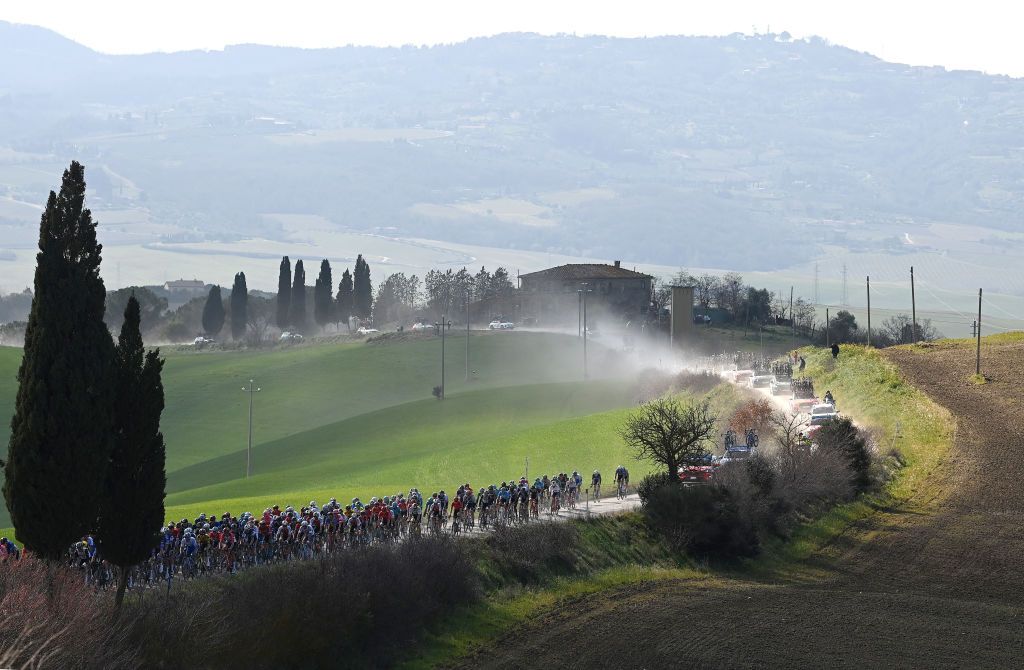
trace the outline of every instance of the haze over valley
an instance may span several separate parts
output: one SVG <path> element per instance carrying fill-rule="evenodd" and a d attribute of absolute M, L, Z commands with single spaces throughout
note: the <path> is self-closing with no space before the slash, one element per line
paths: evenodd
<path fill-rule="evenodd" d="M 108 285 L 155 284 L 182 277 L 218 282 L 244 261 L 254 287 L 271 289 L 279 256 L 299 250 L 345 263 L 364 253 L 378 271 L 424 272 L 429 268 L 500 264 L 523 273 L 569 261 L 617 259 L 661 277 L 685 268 L 740 271 L 776 291 L 790 287 L 811 299 L 817 263 L 819 304 L 843 302 L 841 266 L 848 268 L 847 303 L 860 307 L 863 276 L 871 274 L 878 308 L 906 309 L 906 276 L 912 264 L 925 284 L 918 307 L 943 312 L 953 335 L 968 329 L 972 289 L 984 284 L 1001 310 L 994 325 L 1010 328 L 1024 312 L 1024 243 L 1020 215 L 1024 196 L 1024 81 L 1004 76 L 893 64 L 819 39 L 794 40 L 783 34 L 635 39 L 508 34 L 437 47 L 308 49 L 238 46 L 216 51 L 114 57 L 97 53 L 41 28 L 0 23 L 0 63 L 18 63 L 0 72 L 0 285 L 7 292 L 30 285 L 40 208 L 69 154 L 89 163 L 89 200 L 100 226 Z"/>

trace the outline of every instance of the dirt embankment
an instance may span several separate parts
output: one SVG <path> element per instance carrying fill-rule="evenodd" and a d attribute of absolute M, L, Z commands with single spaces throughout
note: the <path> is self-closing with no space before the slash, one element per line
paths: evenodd
<path fill-rule="evenodd" d="M 850 531 L 813 559 L 822 576 L 815 580 L 791 580 L 781 574 L 774 583 L 729 579 L 654 582 L 593 596 L 525 625 L 463 663 L 465 667 L 524 667 L 554 655 L 570 667 L 656 668 L 661 667 L 1019 667 L 1024 651 L 1024 397 L 1019 378 L 1024 369 L 1024 342 L 986 346 L 984 369 L 988 384 L 972 383 L 973 349 L 954 344 L 888 353 L 911 382 L 957 416 L 957 435 L 950 456 L 932 475 L 940 495 L 880 512 Z"/>

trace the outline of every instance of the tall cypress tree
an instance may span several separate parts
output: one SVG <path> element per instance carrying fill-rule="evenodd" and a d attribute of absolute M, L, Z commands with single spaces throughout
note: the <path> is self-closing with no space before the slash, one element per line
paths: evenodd
<path fill-rule="evenodd" d="M 335 322 L 334 309 L 334 303 L 332 294 L 333 288 L 332 270 L 328 259 L 322 259 L 319 275 L 316 281 L 314 296 L 314 313 L 317 324 L 322 328 L 328 324 Z"/>
<path fill-rule="evenodd" d="M 114 411 L 114 446 L 106 479 L 98 533 L 103 558 L 122 568 L 115 602 L 120 606 L 127 583 L 128 568 L 146 559 L 159 542 L 157 531 L 164 519 L 165 475 L 165 444 L 160 428 L 160 418 L 165 405 L 161 374 L 164 362 L 156 349 L 146 353 L 140 331 L 140 305 L 133 296 L 129 299 L 115 352 L 114 369 L 116 384 Z"/>
<path fill-rule="evenodd" d="M 307 324 L 306 299 L 305 274 L 302 260 L 297 260 L 295 266 L 291 298 L 290 313 L 289 320 L 293 328 L 303 332 Z"/>
<path fill-rule="evenodd" d="M 248 300 L 246 280 L 244 272 L 239 272 L 235 276 L 230 299 L 230 316 L 232 337 L 237 340 L 245 335 L 247 324 L 247 307 Z"/>
<path fill-rule="evenodd" d="M 353 300 L 353 282 L 351 272 L 346 267 L 339 284 L 336 302 L 336 315 L 339 320 L 344 322 L 350 328 L 350 317 L 352 316 Z"/>
<path fill-rule="evenodd" d="M 276 322 L 279 328 L 283 330 L 289 326 L 292 284 L 291 273 L 291 264 L 288 256 L 284 256 L 280 264 L 277 298 L 277 303 Z"/>
<path fill-rule="evenodd" d="M 202 325 L 207 335 L 214 336 L 218 335 L 223 327 L 225 320 L 225 312 L 220 287 L 215 284 L 210 290 L 202 315 Z"/>
<path fill-rule="evenodd" d="M 357 258 L 355 268 L 353 280 L 354 284 L 353 291 L 353 311 L 355 315 L 362 319 L 369 318 L 372 312 L 373 297 L 369 266 L 360 254 Z"/>
<path fill-rule="evenodd" d="M 84 207 L 85 191 L 84 168 L 74 161 L 64 173 L 59 194 L 50 193 L 41 221 L 33 300 L 27 326 L 6 468 L 3 492 L 19 540 L 38 557 L 55 560 L 65 556 L 69 544 L 95 528 L 112 448 L 113 362 L 114 346 L 103 320 L 105 291 L 100 274 L 101 250 L 90 211 Z"/>

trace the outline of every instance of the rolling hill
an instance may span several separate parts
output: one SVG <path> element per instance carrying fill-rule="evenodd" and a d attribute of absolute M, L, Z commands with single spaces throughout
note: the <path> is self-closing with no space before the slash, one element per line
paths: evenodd
<path fill-rule="evenodd" d="M 584 384 L 580 379 L 580 345 L 576 337 L 526 332 L 482 333 L 470 337 L 472 381 L 464 382 L 464 336 L 451 338 L 448 353 L 448 399 L 442 403 L 431 397 L 431 388 L 439 382 L 440 343 L 437 338 L 409 338 L 380 343 L 316 344 L 257 352 L 196 352 L 183 349 L 168 351 L 164 376 L 166 407 L 162 423 L 167 443 L 168 505 L 175 513 L 211 511 L 208 505 L 260 507 L 275 501 L 376 494 L 410 487 L 457 486 L 450 478 L 499 479 L 521 473 L 528 456 L 536 468 L 609 467 L 624 454 L 613 432 L 618 410 L 634 403 L 633 387 L 618 376 L 629 368 L 610 351 L 595 345 L 591 353 L 603 377 Z M 12 414 L 20 349 L 0 348 L 0 412 L 5 419 Z M 262 389 L 254 398 L 254 477 L 245 480 L 248 396 L 241 387 L 252 375 Z M 0 529 L 9 524 L 6 512 L 0 509 Z"/>

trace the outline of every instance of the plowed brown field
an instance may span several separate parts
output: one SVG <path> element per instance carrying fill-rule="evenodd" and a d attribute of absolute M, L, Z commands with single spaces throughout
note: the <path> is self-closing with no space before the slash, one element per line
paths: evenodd
<path fill-rule="evenodd" d="M 980 386 L 968 380 L 974 368 L 973 350 L 959 343 L 887 352 L 909 380 L 957 417 L 957 436 L 949 457 L 935 473 L 928 500 L 914 500 L 880 512 L 842 536 L 814 559 L 817 578 L 780 579 L 774 583 L 730 579 L 654 582 L 591 596 L 522 627 L 465 661 L 465 667 L 529 667 L 555 659 L 560 666 L 594 668 L 737 667 L 918 667 L 1024 667 L 1024 388 L 1024 343 L 986 346 L 984 370 L 990 381 Z"/>

